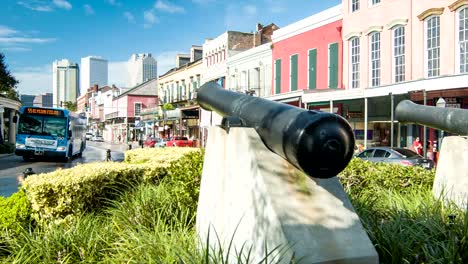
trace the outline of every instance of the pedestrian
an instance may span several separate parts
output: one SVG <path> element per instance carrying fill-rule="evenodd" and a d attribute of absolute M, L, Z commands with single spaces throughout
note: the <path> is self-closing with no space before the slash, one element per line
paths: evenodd
<path fill-rule="evenodd" d="M 121 139 L 121 135 L 119 133 L 118 137 L 118 141 L 120 144 Z"/>
<path fill-rule="evenodd" d="M 423 148 L 419 137 L 416 137 L 415 142 L 414 140 L 412 147 L 413 145 L 413 150 L 420 155 L 424 154 L 421 152 L 423 152 L 422 150 Z"/>
<path fill-rule="evenodd" d="M 432 141 L 428 140 L 427 145 L 427 158 L 433 161 L 435 161 L 434 151 L 434 147 L 432 143 Z"/>

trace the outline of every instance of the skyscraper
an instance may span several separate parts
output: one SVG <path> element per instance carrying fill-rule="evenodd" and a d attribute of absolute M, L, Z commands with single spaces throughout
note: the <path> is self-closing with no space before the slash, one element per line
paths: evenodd
<path fill-rule="evenodd" d="M 35 96 L 33 104 L 35 105 L 33 106 L 48 107 L 53 107 L 53 97 L 52 93 L 45 93 Z"/>
<path fill-rule="evenodd" d="M 142 54 L 133 54 L 130 58 L 128 62 L 129 82 L 128 86 L 133 87 L 147 81 L 152 79 L 157 78 L 157 61 L 152 57 L 151 53 L 144 53 Z"/>
<path fill-rule="evenodd" d="M 35 97 L 36 96 L 32 95 L 21 94 L 20 96 L 20 100 L 22 104 L 22 106 L 31 106 L 35 105 L 33 103 Z"/>
<path fill-rule="evenodd" d="M 79 91 L 79 67 L 77 63 L 73 63 L 66 59 L 61 60 L 53 62 L 53 107 L 61 107 L 66 101 L 75 102 Z"/>
<path fill-rule="evenodd" d="M 80 96 L 86 93 L 88 88 L 89 88 L 96 84 L 101 87 L 108 84 L 108 61 L 100 57 L 92 56 L 81 58 L 80 73 Z"/>

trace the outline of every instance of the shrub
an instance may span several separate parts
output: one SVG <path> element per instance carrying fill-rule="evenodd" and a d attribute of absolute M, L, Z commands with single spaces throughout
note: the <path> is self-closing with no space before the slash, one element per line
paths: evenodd
<path fill-rule="evenodd" d="M 101 163 L 93 163 L 91 164 L 79 165 L 70 169 L 60 169 L 50 173 L 34 175 L 30 176 L 24 181 L 23 185 L 27 192 L 29 200 L 31 201 L 34 217 L 38 220 L 49 220 L 65 218 L 70 215 L 78 215 L 93 210 L 98 209 L 108 200 L 114 198 L 118 191 L 127 189 L 133 183 L 141 181 L 145 170 L 144 166 L 124 164 L 120 163 L 106 163 L 106 167 Z"/>
<path fill-rule="evenodd" d="M 21 189 L 15 193 L 11 196 L 7 198 L 0 196 L 0 230 L 2 233 L 11 231 L 16 232 L 23 228 L 25 228 L 30 224 L 31 205 L 29 202 L 23 189 Z"/>
<path fill-rule="evenodd" d="M 435 170 L 427 170 L 423 168 L 415 166 L 403 166 L 398 164 L 378 163 L 374 163 L 356 158 L 353 158 L 344 171 L 339 174 L 339 178 L 345 189 L 349 193 L 359 193 L 365 190 L 372 193 L 377 189 L 383 189 L 404 193 L 416 188 L 420 188 L 425 189 L 432 188 L 433 181 L 435 176 Z"/>
<path fill-rule="evenodd" d="M 9 153 L 13 153 L 15 148 L 15 145 L 10 143 L 2 143 L 4 144 L 0 144 L 0 154 Z"/>
<path fill-rule="evenodd" d="M 173 188 L 168 189 L 172 196 L 176 197 L 180 208 L 187 208 L 195 215 L 197 207 L 201 179 L 203 166 L 204 152 L 202 149 L 197 151 L 192 151 L 187 153 L 181 158 L 171 163 L 167 170 L 168 174 L 163 181 Z"/>

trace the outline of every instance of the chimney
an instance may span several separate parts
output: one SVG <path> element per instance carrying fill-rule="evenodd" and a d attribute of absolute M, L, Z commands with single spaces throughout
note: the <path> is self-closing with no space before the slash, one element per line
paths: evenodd
<path fill-rule="evenodd" d="M 261 31 L 263 29 L 263 25 L 261 23 L 257 23 L 257 31 Z"/>

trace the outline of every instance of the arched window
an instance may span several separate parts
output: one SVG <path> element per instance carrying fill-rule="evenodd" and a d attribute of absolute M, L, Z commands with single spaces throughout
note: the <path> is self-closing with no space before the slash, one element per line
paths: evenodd
<path fill-rule="evenodd" d="M 457 36 L 456 50 L 457 54 L 457 61 L 459 73 L 468 73 L 468 7 L 466 6 L 461 8 L 457 12 L 457 24 L 458 22 L 457 28 L 458 32 L 456 32 Z"/>
<path fill-rule="evenodd" d="M 354 37 L 349 40 L 350 44 L 350 84 L 351 88 L 358 88 L 360 85 L 360 38 L 358 37 Z"/>
<path fill-rule="evenodd" d="M 431 77 L 436 77 L 440 75 L 440 16 L 430 16 L 424 21 L 425 27 L 424 25 L 425 31 L 425 57 L 426 77 L 430 78 Z"/>
<path fill-rule="evenodd" d="M 405 81 L 405 26 L 398 26 L 392 29 L 393 37 L 393 56 L 392 61 L 393 61 L 392 65 L 393 71 L 393 81 L 396 83 Z"/>
<path fill-rule="evenodd" d="M 380 40 L 380 32 L 375 32 L 369 35 L 369 52 L 370 52 L 369 56 L 370 62 L 369 60 L 370 79 L 370 86 L 373 87 L 380 86 L 381 73 L 381 69 Z"/>

